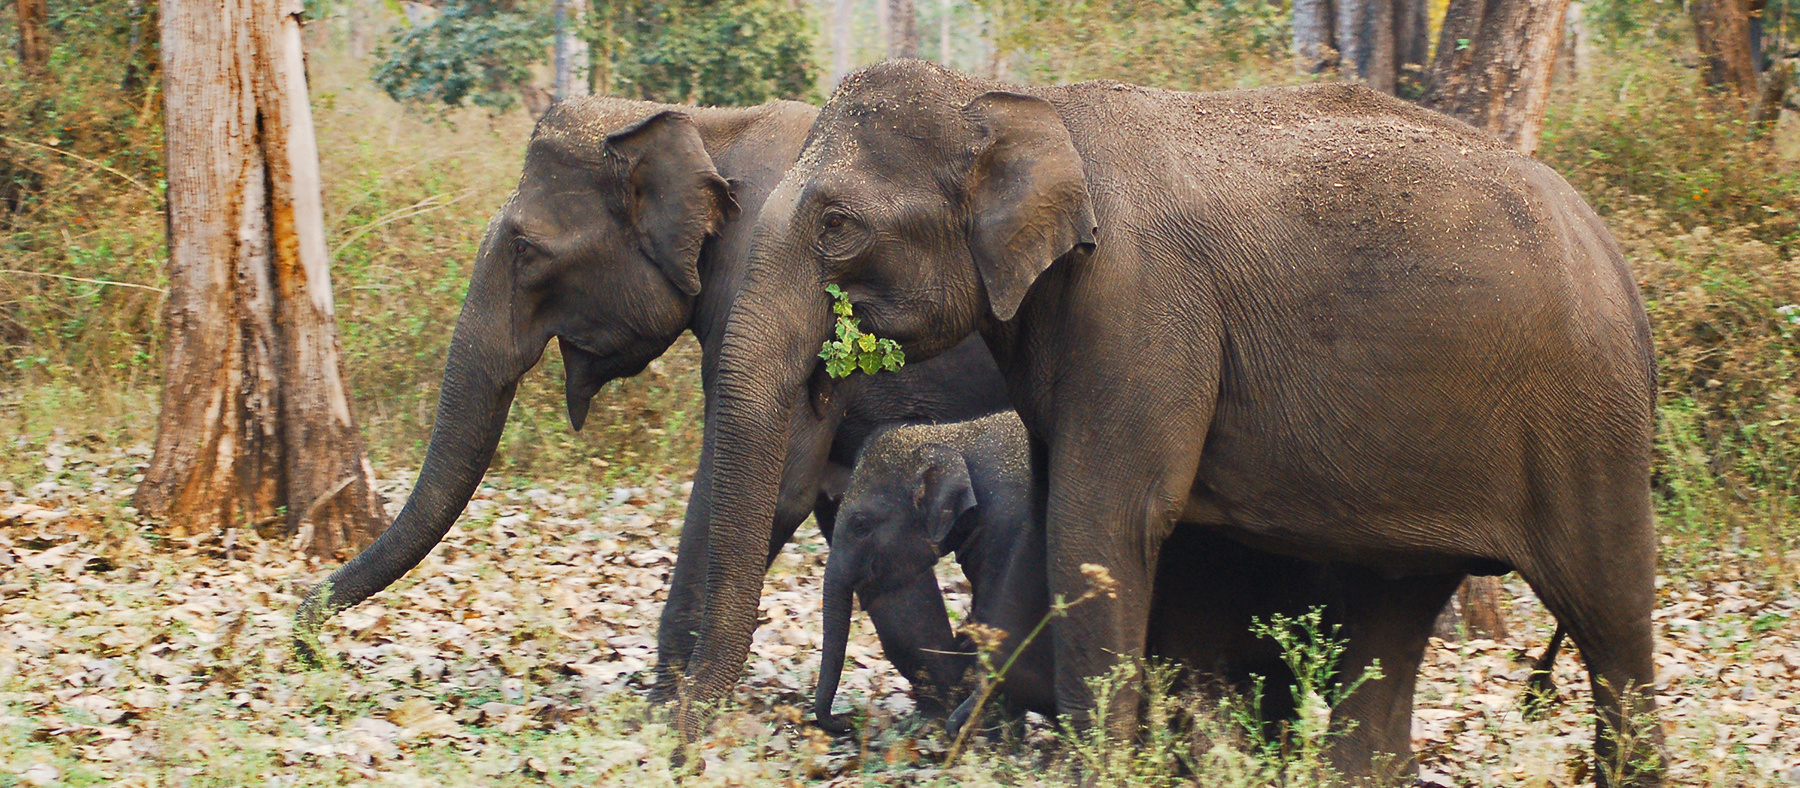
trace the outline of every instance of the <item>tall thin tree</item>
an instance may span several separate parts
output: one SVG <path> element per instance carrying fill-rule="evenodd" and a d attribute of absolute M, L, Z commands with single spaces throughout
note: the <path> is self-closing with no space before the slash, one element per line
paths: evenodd
<path fill-rule="evenodd" d="M 324 232 L 319 168 L 301 47 L 300 0 L 165 0 L 161 8 L 161 55 L 164 80 L 170 283 L 162 405 L 155 456 L 135 499 L 139 510 L 165 518 L 175 536 L 248 526 L 294 533 L 298 544 L 316 555 L 345 554 L 365 544 L 387 524 L 351 411 L 342 373 Z"/>
<path fill-rule="evenodd" d="M 850 0 L 832 0 L 832 48 L 831 71 L 825 92 L 828 96 L 850 71 L 852 67 L 855 43 L 853 37 L 853 11 Z"/>
<path fill-rule="evenodd" d="M 951 23 L 953 7 L 953 0 L 940 0 L 939 35 L 939 62 L 946 67 L 951 67 Z"/>
<path fill-rule="evenodd" d="M 41 75 L 49 57 L 48 41 L 44 37 L 44 27 L 47 23 L 47 8 L 45 0 L 15 0 L 18 22 L 18 54 L 21 67 L 25 74 L 36 76 Z"/>
<path fill-rule="evenodd" d="M 916 9 L 914 0 L 877 0 L 887 4 L 887 53 L 889 57 L 918 57 L 920 51 Z"/>

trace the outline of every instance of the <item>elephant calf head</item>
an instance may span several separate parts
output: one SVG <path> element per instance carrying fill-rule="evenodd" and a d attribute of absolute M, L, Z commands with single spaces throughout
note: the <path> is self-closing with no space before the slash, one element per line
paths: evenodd
<path fill-rule="evenodd" d="M 1030 478 L 1027 435 L 1016 414 L 1008 412 L 968 422 L 898 427 L 872 438 L 860 455 L 843 496 L 826 572 L 824 650 L 814 709 L 822 728 L 842 730 L 830 715 L 849 635 L 852 593 L 857 594 L 875 626 L 885 654 L 912 684 L 921 710 L 941 715 L 946 710 L 975 659 L 966 640 L 953 634 L 935 572 L 939 559 L 954 552 L 977 598 L 972 619 L 991 626 L 1018 627 L 1010 620 L 982 620 L 1008 603 L 1030 607 L 1030 602 L 1006 587 L 1019 557 L 1028 551 Z M 1040 567 L 1024 576 L 1041 588 L 1045 577 Z"/>

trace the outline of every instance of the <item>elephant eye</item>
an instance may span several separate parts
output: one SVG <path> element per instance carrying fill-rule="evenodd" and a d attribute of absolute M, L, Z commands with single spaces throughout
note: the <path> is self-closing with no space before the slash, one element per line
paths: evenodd
<path fill-rule="evenodd" d="M 829 259 L 844 260 L 854 257 L 861 252 L 868 242 L 869 234 L 861 223 L 848 214 L 838 210 L 828 210 L 821 216 L 821 227 L 819 242 L 819 251 Z"/>
<path fill-rule="evenodd" d="M 514 237 L 512 245 L 516 257 L 522 259 L 537 251 L 537 247 L 530 241 L 522 237 Z"/>

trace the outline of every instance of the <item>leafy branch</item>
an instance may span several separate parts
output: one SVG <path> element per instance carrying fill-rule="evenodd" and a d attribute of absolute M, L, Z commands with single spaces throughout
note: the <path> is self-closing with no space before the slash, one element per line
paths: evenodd
<path fill-rule="evenodd" d="M 835 339 L 825 341 L 818 356 L 825 360 L 827 373 L 834 378 L 845 378 L 858 370 L 871 375 L 879 371 L 896 371 L 905 365 L 905 355 L 898 342 L 863 332 L 847 295 L 835 284 L 825 286 L 825 291 L 835 299 L 832 308 L 835 317 Z"/>

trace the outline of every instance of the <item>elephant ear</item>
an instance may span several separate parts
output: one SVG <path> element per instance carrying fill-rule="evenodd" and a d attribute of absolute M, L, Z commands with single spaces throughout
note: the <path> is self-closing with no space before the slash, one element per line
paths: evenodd
<path fill-rule="evenodd" d="M 928 537 L 941 556 L 954 551 L 966 536 L 957 526 L 965 514 L 978 505 L 966 460 L 961 452 L 950 446 L 942 444 L 926 444 L 915 450 L 917 469 L 913 498 L 914 507 L 923 514 Z"/>
<path fill-rule="evenodd" d="M 1076 249 L 1091 250 L 1095 242 L 1095 220 L 1086 185 L 1084 165 L 1065 125 L 1049 103 L 1035 97 L 1000 90 L 983 94 L 964 107 L 964 114 L 979 126 L 982 135 L 969 179 L 970 245 L 996 319 L 1010 321 L 1036 278 L 1056 260 Z"/>
<path fill-rule="evenodd" d="M 740 211 L 726 180 L 719 175 L 691 116 L 672 110 L 660 112 L 606 137 L 607 147 L 625 161 L 632 193 L 626 197 L 642 251 L 655 263 L 681 292 L 692 297 L 700 291 L 698 260 L 704 241 Z"/>

